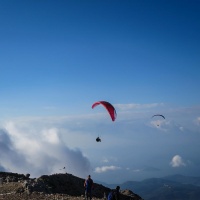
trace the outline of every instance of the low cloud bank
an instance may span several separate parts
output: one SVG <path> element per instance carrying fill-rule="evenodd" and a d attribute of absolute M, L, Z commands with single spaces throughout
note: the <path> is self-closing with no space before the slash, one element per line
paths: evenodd
<path fill-rule="evenodd" d="M 58 129 L 54 128 L 43 128 L 42 130 L 38 131 L 29 130 L 26 128 L 18 126 L 13 122 L 6 123 L 5 129 L 0 129 L 0 169 L 3 171 L 9 171 L 17 173 L 30 173 L 32 177 L 37 177 L 44 174 L 63 173 L 71 173 L 80 177 L 83 177 L 90 173 L 91 169 L 90 163 L 87 157 L 84 156 L 80 149 L 71 149 L 63 142 Z"/>

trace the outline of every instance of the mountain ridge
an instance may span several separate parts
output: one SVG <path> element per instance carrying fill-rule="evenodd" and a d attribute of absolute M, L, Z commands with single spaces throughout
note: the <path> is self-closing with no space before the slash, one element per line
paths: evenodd
<path fill-rule="evenodd" d="M 43 175 L 38 178 L 29 178 L 31 174 L 20 174 L 9 172 L 0 172 L 0 197 L 3 196 L 3 199 L 13 200 L 22 199 L 41 199 L 45 199 L 48 195 L 48 199 L 55 199 L 55 195 L 61 195 L 63 200 L 66 199 L 70 200 L 76 198 L 80 199 L 84 199 L 84 192 L 85 194 L 84 183 L 85 179 L 67 173 L 63 174 L 62 173 L 58 174 L 47 175 Z M 106 199 L 107 196 L 111 189 L 98 183 L 94 183 L 94 189 L 92 192 L 93 199 Z M 120 200 L 143 200 L 140 196 L 134 193 L 130 190 L 126 189 L 127 190 L 120 190 Z"/>

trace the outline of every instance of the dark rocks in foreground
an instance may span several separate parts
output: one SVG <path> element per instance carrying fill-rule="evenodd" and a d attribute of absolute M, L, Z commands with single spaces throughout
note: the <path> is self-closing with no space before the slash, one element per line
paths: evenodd
<path fill-rule="evenodd" d="M 0 199 L 41 199 L 74 199 L 72 198 L 80 199 L 84 199 L 84 189 L 83 185 L 85 180 L 68 173 L 62 174 L 44 175 L 38 178 L 29 178 L 30 174 L 23 175 L 23 174 L 12 173 L 4 172 L 0 172 Z M 111 189 L 100 184 L 94 183 L 93 199 L 105 199 Z M 121 190 L 120 199 L 123 200 L 143 200 L 140 196 L 127 189 L 122 191 Z"/>

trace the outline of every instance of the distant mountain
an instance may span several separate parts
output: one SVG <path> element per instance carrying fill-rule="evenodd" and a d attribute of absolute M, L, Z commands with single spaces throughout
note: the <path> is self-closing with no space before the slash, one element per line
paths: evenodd
<path fill-rule="evenodd" d="M 168 176 L 161 178 L 156 178 L 146 179 L 142 181 L 129 181 L 122 183 L 124 184 L 119 184 L 122 190 L 126 189 L 130 189 L 132 191 L 137 194 L 137 193 L 141 195 L 145 200 L 199 200 L 200 198 L 200 187 L 199 185 L 200 177 L 190 177 L 179 175 L 174 175 L 172 176 Z M 108 187 L 115 187 L 115 183 L 111 185 L 105 185 Z"/>
<path fill-rule="evenodd" d="M 200 186 L 200 177 L 182 176 L 184 175 L 175 174 L 177 175 L 174 175 L 163 177 L 163 179 L 168 180 L 174 181 L 179 183 L 186 184 L 190 184 L 198 186 Z"/>

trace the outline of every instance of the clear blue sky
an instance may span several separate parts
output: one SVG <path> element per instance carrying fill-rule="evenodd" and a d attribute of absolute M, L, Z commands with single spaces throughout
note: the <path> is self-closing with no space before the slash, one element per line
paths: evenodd
<path fill-rule="evenodd" d="M 194 175 L 199 167 L 200 161 L 196 154 L 200 150 L 197 142 L 200 138 L 200 38 L 200 0 L 138 1 L 140 0 L 110 1 L 98 0 L 92 1 L 64 0 L 31 0 L 27 1 L 15 0 L 0 0 L 0 115 L 1 129 L 0 140 L 4 145 L 1 150 L 1 157 L 12 154 L 12 149 L 15 149 L 16 157 L 20 157 L 20 163 L 16 164 L 6 159 L 0 161 L 0 169 L 20 172 L 22 162 L 33 176 L 37 176 L 43 173 L 54 173 L 60 164 L 71 163 L 66 169 L 70 172 L 83 177 L 90 173 L 96 179 L 107 182 L 123 181 L 129 178 L 133 180 L 165 175 L 181 172 L 186 175 Z M 105 100 L 111 102 L 116 108 L 118 115 L 116 122 L 111 122 L 105 110 L 99 107 L 92 111 L 91 104 L 99 100 Z M 156 126 L 157 121 L 152 121 L 151 116 L 159 112 L 167 116 L 165 121 L 159 121 L 160 126 Z M 85 163 L 83 169 L 73 170 L 77 162 Z M 95 143 L 95 137 L 100 134 L 103 138 L 101 143 Z M 34 166 L 28 158 L 33 156 L 38 164 Z M 125 174 L 121 181 L 115 178 L 118 173 Z M 49 153 L 44 150 L 45 146 L 55 151 Z M 28 143 L 32 148 L 28 152 L 24 153 Z M 193 145 L 190 151 L 184 151 L 189 145 Z M 174 162 L 180 162 L 175 167 L 171 162 L 174 157 Z M 67 150 L 69 157 L 63 158 Z M 49 161 L 52 167 L 46 166 Z M 39 158 L 37 150 L 42 154 Z"/>

